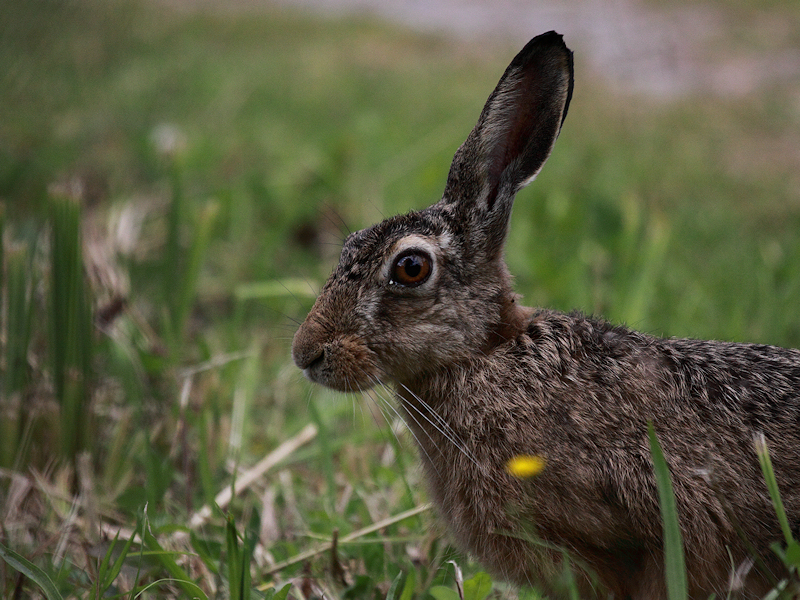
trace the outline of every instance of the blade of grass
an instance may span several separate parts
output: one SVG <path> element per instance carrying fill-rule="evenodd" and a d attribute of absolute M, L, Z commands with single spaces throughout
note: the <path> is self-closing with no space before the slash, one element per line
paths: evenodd
<path fill-rule="evenodd" d="M 25 427 L 26 413 L 21 397 L 29 381 L 28 354 L 32 331 L 33 301 L 31 290 L 31 253 L 26 243 L 20 245 L 6 253 L 7 264 L 6 291 L 4 295 L 6 307 L 5 336 L 5 366 L 3 410 L 16 418 L 2 418 L 3 439 L 0 443 L 0 465 L 9 467 L 16 463 L 17 468 L 23 468 L 26 462 L 24 458 L 25 452 L 21 442 L 23 438 L 22 433 Z M 18 403 L 16 412 L 12 408 Z M 0 262 L 0 271 L 4 270 Z"/>
<path fill-rule="evenodd" d="M 145 517 L 145 522 L 142 528 L 142 533 L 144 544 L 149 550 L 148 556 L 154 556 L 165 570 L 172 576 L 174 582 L 187 594 L 191 597 L 196 597 L 196 593 L 200 592 L 202 600 L 208 600 L 206 595 L 200 589 L 191 579 L 188 575 L 177 563 L 173 557 L 175 552 L 165 551 L 151 531 L 148 520 Z"/>
<path fill-rule="evenodd" d="M 98 583 L 101 587 L 98 591 L 98 599 L 104 597 L 106 592 L 117 578 L 128 555 L 136 534 L 135 532 L 130 535 L 116 558 L 110 568 L 107 567 L 120 534 L 119 529 L 108 550 L 98 573 Z"/>
<path fill-rule="evenodd" d="M 201 450 L 198 456 L 198 464 L 197 466 L 200 484 L 206 504 L 197 514 L 204 513 L 206 507 L 214 506 L 214 502 L 216 491 L 216 481 L 213 475 L 212 464 L 215 454 L 211 449 L 209 437 L 209 423 L 213 418 L 212 412 L 206 410 L 201 412 L 198 418 L 197 430 L 199 435 L 199 442 Z M 207 516 L 211 514 L 210 509 Z"/>
<path fill-rule="evenodd" d="M 258 347 L 254 344 L 243 364 L 241 370 L 234 393 L 233 405 L 231 419 L 231 429 L 229 439 L 228 457 L 233 463 L 238 463 L 241 451 L 242 444 L 247 432 L 246 427 L 248 420 L 249 408 L 255 395 L 259 380 L 261 362 Z"/>
<path fill-rule="evenodd" d="M 618 305 L 624 308 L 623 320 L 630 323 L 638 323 L 644 320 L 657 288 L 656 282 L 670 242 L 670 234 L 669 225 L 666 220 L 654 217 L 652 221 L 647 225 L 642 243 L 644 248 L 637 251 L 631 250 L 630 254 L 638 257 L 639 263 L 636 267 L 637 276 L 631 277 L 625 291 L 625 299 Z"/>
<path fill-rule="evenodd" d="M 213 551 L 212 546 L 213 542 L 210 543 L 209 540 L 199 537 L 195 532 L 190 531 L 190 545 L 194 552 L 198 555 L 210 572 L 216 575 L 220 575 L 220 566 L 218 562 L 218 553 Z M 221 547 L 221 543 L 218 545 Z"/>
<path fill-rule="evenodd" d="M 563 570 L 564 586 L 569 595 L 570 600 L 580 600 L 580 595 L 572 566 L 569 554 L 566 550 L 562 550 L 563 564 L 564 565 Z"/>
<path fill-rule="evenodd" d="M 667 593 L 669 600 L 685 600 L 688 596 L 688 586 L 685 567 L 683 543 L 677 513 L 677 508 L 672 486 L 669 468 L 656 435 L 652 422 L 648 422 L 648 431 L 650 444 L 659 496 L 664 538 L 664 547 Z"/>
<path fill-rule="evenodd" d="M 105 581 L 113 553 L 115 547 L 118 541 L 120 532 L 118 531 L 111 541 L 105 555 L 98 568 L 96 583 L 97 587 L 95 591 L 95 598 L 101 598 L 106 590 Z"/>
<path fill-rule="evenodd" d="M 199 586 L 191 581 L 187 581 L 182 579 L 163 578 L 152 582 L 144 586 L 138 590 L 134 598 L 137 599 L 145 592 L 150 589 L 163 583 L 174 583 L 183 589 L 187 596 L 193 600 L 198 598 L 207 600 L 207 596 Z"/>
<path fill-rule="evenodd" d="M 769 493 L 773 503 L 774 509 L 787 545 L 790 546 L 794 540 L 783 503 L 780 494 L 777 481 L 771 461 L 768 448 L 763 434 L 759 434 L 754 441 L 756 451 Z"/>
<path fill-rule="evenodd" d="M 259 539 L 261 523 L 260 515 L 257 510 L 253 510 L 249 521 L 245 529 L 245 533 L 243 543 L 243 574 L 244 600 L 250 600 L 252 589 L 252 580 L 250 566 L 253 560 L 256 545 Z"/>
<path fill-rule="evenodd" d="M 226 542 L 227 554 L 225 558 L 228 565 L 229 587 L 229 597 L 233 600 L 249 600 L 251 593 L 251 582 L 250 563 L 251 563 L 260 525 L 260 520 L 258 513 L 254 511 L 246 528 L 240 545 L 238 532 L 237 532 L 233 515 L 229 513 L 227 518 L 226 533 Z"/>
<path fill-rule="evenodd" d="M 228 566 L 229 597 L 233 600 L 244 600 L 243 589 L 243 574 L 242 553 L 240 548 L 233 515 L 229 514 L 227 519 L 226 532 L 226 544 L 227 554 L 225 559 Z"/>
<path fill-rule="evenodd" d="M 394 579 L 391 584 L 389 588 L 385 597 L 385 600 L 398 600 L 400 592 L 400 586 L 403 580 L 403 574 L 401 571 Z"/>
<path fill-rule="evenodd" d="M 56 397 L 60 407 L 60 421 L 58 434 L 61 440 L 62 458 L 75 464 L 78 453 L 89 448 L 89 379 L 93 330 L 82 257 L 81 208 L 78 199 L 58 195 L 51 198 L 50 207 L 51 227 L 50 342 Z"/>
<path fill-rule="evenodd" d="M 414 593 L 416 585 L 416 571 L 413 569 L 409 571 L 404 584 L 403 589 L 399 597 L 399 600 L 412 600 Z"/>
<path fill-rule="evenodd" d="M 3 266 L 5 263 L 5 240 L 6 211 L 5 204 L 1 204 L 0 207 L 0 327 L 2 327 L 2 316 L 4 313 L 4 296 L 2 292 L 4 288 L 4 270 Z"/>
<path fill-rule="evenodd" d="M 291 588 L 291 583 L 287 583 L 279 590 L 275 590 L 274 588 L 270 588 L 266 591 L 264 596 L 264 600 L 286 600 L 286 599 Z"/>
<path fill-rule="evenodd" d="M 334 453 L 332 447 L 329 429 L 322 417 L 316 403 L 316 396 L 309 398 L 308 407 L 309 413 L 319 432 L 319 443 L 321 450 L 320 460 L 322 461 L 322 470 L 325 476 L 326 482 L 326 488 L 325 501 L 328 507 L 328 512 L 332 512 L 332 510 L 335 505 L 336 485 L 334 475 L 336 471 L 333 460 Z"/>
<path fill-rule="evenodd" d="M 167 216 L 167 233 L 164 260 L 161 271 L 164 297 L 164 305 L 167 309 L 164 315 L 166 321 L 164 329 L 167 337 L 167 343 L 170 348 L 174 348 L 179 338 L 177 333 L 180 326 L 178 314 L 180 309 L 182 293 L 176 293 L 176 286 L 180 286 L 184 266 L 181 237 L 185 212 L 182 172 L 175 156 L 168 156 L 171 191 L 171 196 Z"/>
<path fill-rule="evenodd" d="M 179 290 L 179 301 L 177 317 L 179 340 L 182 340 L 185 328 L 197 290 L 197 286 L 201 267 L 210 243 L 212 231 L 220 208 L 216 201 L 210 200 L 202 208 L 196 218 L 192 234 L 192 242 L 188 250 L 187 258 Z"/>
<path fill-rule="evenodd" d="M 168 309 L 166 328 L 168 339 L 168 344 L 175 359 L 182 342 L 186 326 L 196 294 L 200 270 L 210 242 L 214 224 L 220 207 L 218 202 L 212 200 L 208 201 L 191 224 L 191 229 L 187 238 L 191 240 L 188 248 L 183 248 L 181 240 L 185 210 L 180 170 L 176 163 L 173 167 L 173 196 L 168 215 L 167 249 L 163 268 L 165 304 Z"/>
<path fill-rule="evenodd" d="M 50 577 L 40 568 L 25 558 L 2 544 L 0 544 L 0 558 L 4 559 L 6 563 L 36 583 L 42 590 L 48 600 L 63 600 L 63 598 Z"/>

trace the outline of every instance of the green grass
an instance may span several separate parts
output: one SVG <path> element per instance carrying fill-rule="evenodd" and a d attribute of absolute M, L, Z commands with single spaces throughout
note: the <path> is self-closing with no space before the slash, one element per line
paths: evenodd
<path fill-rule="evenodd" d="M 373 399 L 334 394 L 305 383 L 288 356 L 291 336 L 337 257 L 339 243 L 348 231 L 438 199 L 451 158 L 516 47 L 482 47 L 406 32 L 369 20 L 311 18 L 286 11 L 197 13 L 173 12 L 159 4 L 13 0 L 5 3 L 0 36 L 0 193 L 3 204 L 2 436 L 0 443 L 1 596 L 12 598 L 44 593 L 70 597 L 280 597 L 289 581 L 298 591 L 354 598 L 453 597 L 457 580 L 451 559 L 464 568 L 463 589 L 482 598 L 487 579 L 448 545 L 426 504 L 411 440 Z M 695 97 L 667 102 L 617 94 L 585 75 L 585 59 L 575 47 L 578 70 L 575 98 L 555 152 L 535 184 L 517 199 L 507 258 L 527 303 L 597 313 L 650 332 L 800 346 L 800 204 L 795 167 L 779 149 L 799 140 L 795 81 L 739 99 Z M 312 422 L 317 434 L 292 449 L 222 508 L 212 508 L 220 493 Z M 730 10 L 733 30 L 742 30 L 750 13 L 739 3 Z M 191 520 L 204 506 L 212 507 L 197 524 Z"/>
<path fill-rule="evenodd" d="M 652 423 L 648 420 L 648 431 L 650 447 L 658 489 L 664 540 L 664 551 L 667 597 L 671 600 L 685 600 L 688 596 L 688 585 L 684 557 L 684 548 L 676 504 L 669 467 Z"/>

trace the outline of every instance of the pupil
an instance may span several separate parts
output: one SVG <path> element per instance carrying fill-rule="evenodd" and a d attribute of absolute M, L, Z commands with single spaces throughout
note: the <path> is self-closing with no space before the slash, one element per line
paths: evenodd
<path fill-rule="evenodd" d="M 404 269 L 407 275 L 411 278 L 416 278 L 420 273 L 422 269 L 421 261 L 416 257 L 407 257 L 404 262 Z"/>

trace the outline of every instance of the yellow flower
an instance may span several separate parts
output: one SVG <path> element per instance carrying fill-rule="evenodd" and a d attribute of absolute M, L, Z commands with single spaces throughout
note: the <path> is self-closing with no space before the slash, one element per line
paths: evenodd
<path fill-rule="evenodd" d="M 508 460 L 506 464 L 506 469 L 508 473 L 518 478 L 529 478 L 538 475 L 544 470 L 546 462 L 544 458 L 540 456 L 524 455 L 517 455 Z"/>

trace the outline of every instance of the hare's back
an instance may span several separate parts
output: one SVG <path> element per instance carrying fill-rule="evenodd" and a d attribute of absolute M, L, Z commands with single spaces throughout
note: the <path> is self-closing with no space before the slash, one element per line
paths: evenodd
<path fill-rule="evenodd" d="M 577 313 L 565 314 L 552 311 L 539 311 L 533 315 L 525 335 L 529 361 L 551 363 L 551 367 L 584 381 L 592 388 L 617 386 L 623 391 L 639 388 L 649 390 L 652 403 L 641 397 L 645 406 L 696 410 L 721 415 L 727 420 L 731 414 L 737 414 L 744 425 L 761 432 L 788 428 L 787 434 L 800 434 L 800 350 L 766 345 L 674 338 L 658 338 Z"/>

